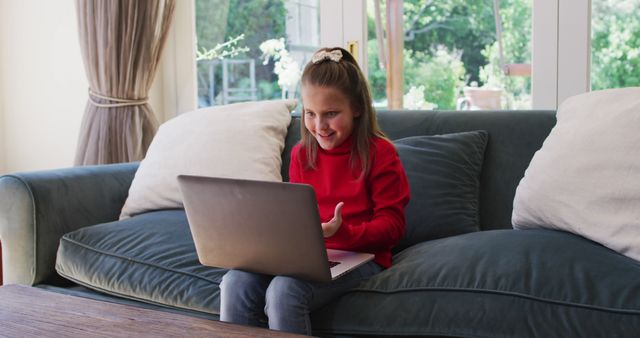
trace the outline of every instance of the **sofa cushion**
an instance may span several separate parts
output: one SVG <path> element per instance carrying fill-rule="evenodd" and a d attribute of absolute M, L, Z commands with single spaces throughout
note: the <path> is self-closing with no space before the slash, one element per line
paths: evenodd
<path fill-rule="evenodd" d="M 167 210 L 146 213 L 121 221 L 106 223 L 88 227 L 67 234 L 61 238 L 56 261 L 56 270 L 60 275 L 87 287 L 110 294 L 149 303 L 208 313 L 217 315 L 219 307 L 219 283 L 226 270 L 202 266 L 198 260 L 185 214 L 183 210 Z"/>
<path fill-rule="evenodd" d="M 395 140 L 394 143 L 407 175 L 410 187 L 411 199 L 405 210 L 406 218 L 406 234 L 396 248 L 401 249 L 427 240 L 450 236 L 479 230 L 479 183 L 488 136 L 487 132 L 480 131 L 411 137 Z"/>
<path fill-rule="evenodd" d="M 509 336 L 609 336 L 612 328 L 620 327 L 635 333 L 640 327 L 640 263 L 593 242 L 568 233 L 548 230 L 497 230 L 471 233 L 417 244 L 394 256 L 394 265 L 347 294 L 312 314 L 314 333 L 356 335 L 374 334 L 398 335 Z M 169 210 L 142 214 L 123 221 L 106 223 L 81 229 L 66 235 L 61 239 L 56 266 L 58 273 L 84 286 L 114 295 L 158 305 L 217 315 L 219 310 L 219 282 L 225 270 L 199 265 L 183 210 Z"/>
<path fill-rule="evenodd" d="M 640 135 L 637 128 L 640 124 L 640 87 L 596 91 L 574 96 L 564 101 L 558 110 L 557 123 L 539 151 L 535 154 L 516 191 L 513 212 L 513 227 L 519 229 L 545 228 L 568 231 L 600 243 L 623 254 L 640 261 Z"/>
<path fill-rule="evenodd" d="M 375 276 L 367 282 L 314 314 L 313 323 L 317 333 L 327 332 L 360 336 L 368 334 L 391 335 L 435 335 L 481 337 L 580 337 L 633 336 L 640 328 L 640 263 L 589 240 L 564 232 L 548 230 L 517 231 L 512 229 L 476 232 L 422 243 L 405 250 L 394 257 L 394 266 Z"/>
<path fill-rule="evenodd" d="M 283 150 L 288 126 L 291 120 L 290 111 L 297 105 L 295 100 L 246 102 L 205 108 L 180 115 L 164 123 L 159 129 L 137 171 L 121 214 L 121 219 L 147 211 L 183 207 L 182 200 L 176 177 L 183 174 L 251 179 L 271 181 L 283 181 L 280 172 L 282 161 L 281 154 Z"/>

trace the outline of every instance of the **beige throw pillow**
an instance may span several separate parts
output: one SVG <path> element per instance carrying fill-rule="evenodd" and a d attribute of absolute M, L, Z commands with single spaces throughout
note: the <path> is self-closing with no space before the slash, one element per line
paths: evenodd
<path fill-rule="evenodd" d="M 121 219 L 152 210 L 183 207 L 182 200 L 176 177 L 181 174 L 250 179 L 272 181 L 282 181 L 281 172 L 281 156 L 288 127 L 291 120 L 291 111 L 296 105 L 296 100 L 279 100 L 273 101 L 249 102 L 206 108 L 183 114 L 161 125 L 136 173 L 120 217 Z"/>
<path fill-rule="evenodd" d="M 517 229 L 547 228 L 568 231 L 600 243 L 633 259 L 640 260 L 640 87 L 635 87 L 591 92 L 569 98 L 558 108 L 557 123 L 539 151 L 535 154 L 516 191 L 512 219 L 513 227 Z"/>

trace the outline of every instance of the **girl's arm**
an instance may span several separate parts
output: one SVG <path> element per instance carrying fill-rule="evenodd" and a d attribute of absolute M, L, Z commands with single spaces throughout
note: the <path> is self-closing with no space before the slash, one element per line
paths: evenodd
<path fill-rule="evenodd" d="M 292 148 L 291 152 L 289 168 L 289 183 L 302 183 L 301 172 L 302 170 L 299 158 L 300 145 L 297 145 Z"/>
<path fill-rule="evenodd" d="M 381 250 L 388 250 L 397 244 L 404 234 L 405 230 L 405 222 L 404 209 L 410 199 L 409 185 L 406 175 L 393 144 L 386 142 L 378 142 L 374 156 L 370 174 L 368 178 L 369 189 L 374 208 L 371 221 L 358 224 L 351 224 L 343 223 L 332 238 L 356 251 L 375 252 Z"/>

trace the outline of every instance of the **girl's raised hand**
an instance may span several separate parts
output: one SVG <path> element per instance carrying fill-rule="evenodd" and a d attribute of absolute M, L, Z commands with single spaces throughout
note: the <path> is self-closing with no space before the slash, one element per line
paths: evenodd
<path fill-rule="evenodd" d="M 344 204 L 343 202 L 339 202 L 335 207 L 334 216 L 329 222 L 321 223 L 323 232 L 325 238 L 333 236 L 337 232 L 340 227 L 342 223 L 342 208 Z"/>

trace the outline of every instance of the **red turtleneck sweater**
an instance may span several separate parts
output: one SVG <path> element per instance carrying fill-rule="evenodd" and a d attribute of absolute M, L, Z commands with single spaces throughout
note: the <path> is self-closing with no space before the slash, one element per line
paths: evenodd
<path fill-rule="evenodd" d="M 326 223 L 333 218 L 336 205 L 340 202 L 344 202 L 342 213 L 342 225 L 334 235 L 324 240 L 327 248 L 373 253 L 375 262 L 386 268 L 391 267 L 391 248 L 398 243 L 405 231 L 404 207 L 408 204 L 410 196 L 407 177 L 394 147 L 387 139 L 372 138 L 370 152 L 371 168 L 368 175 L 359 180 L 361 168 L 352 169 L 350 165 L 351 138 L 332 150 L 325 150 L 318 147 L 316 170 L 306 169 L 306 150 L 299 144 L 292 149 L 289 172 L 290 182 L 310 184 L 315 189 L 321 221 Z"/>

